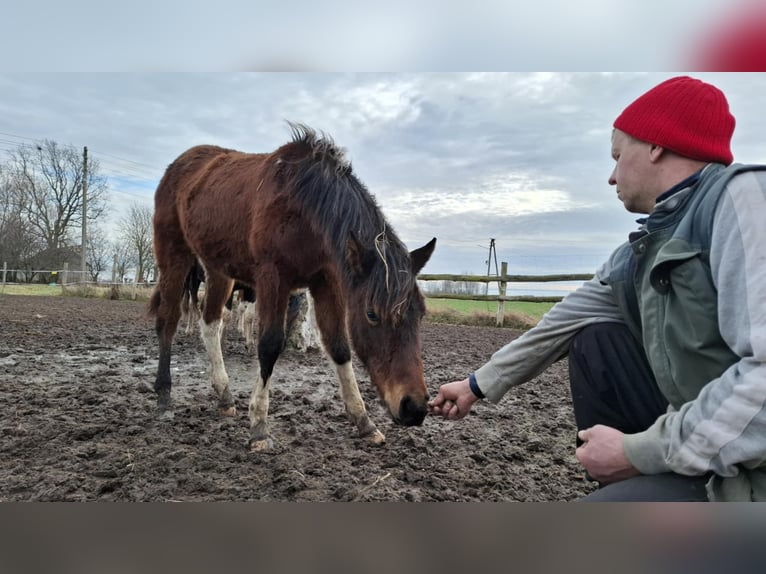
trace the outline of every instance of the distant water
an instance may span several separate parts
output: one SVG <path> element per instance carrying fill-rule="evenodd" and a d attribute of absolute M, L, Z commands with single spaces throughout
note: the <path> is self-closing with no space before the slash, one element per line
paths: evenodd
<path fill-rule="evenodd" d="M 565 296 L 575 290 L 583 284 L 583 281 L 563 281 L 559 282 L 511 282 L 506 285 L 506 296 L 512 296 L 560 297 Z M 487 294 L 492 295 L 498 295 L 498 284 L 495 282 L 488 285 L 482 284 L 475 284 L 477 289 L 474 294 L 483 295 Z M 424 288 L 428 293 L 428 286 Z M 439 286 L 434 286 L 437 290 Z"/>
<path fill-rule="evenodd" d="M 506 296 L 536 296 L 545 297 L 564 296 L 573 291 L 583 284 L 583 281 L 564 281 L 566 282 L 524 283 L 508 283 L 506 287 Z M 489 285 L 488 294 L 498 294 L 497 284 Z M 484 288 L 482 285 L 481 293 L 484 294 Z"/>

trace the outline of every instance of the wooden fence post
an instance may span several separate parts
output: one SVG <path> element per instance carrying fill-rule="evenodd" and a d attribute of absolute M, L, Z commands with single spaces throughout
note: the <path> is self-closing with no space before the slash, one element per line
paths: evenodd
<path fill-rule="evenodd" d="M 507 274 L 507 262 L 501 262 L 501 270 L 500 279 L 498 282 L 498 289 L 499 293 L 497 313 L 496 324 L 497 326 L 502 327 L 504 322 L 504 298 L 506 294 L 506 288 L 507 284 L 504 279 Z"/>
<path fill-rule="evenodd" d="M 64 262 L 63 267 L 63 275 L 61 280 L 61 284 L 62 286 L 66 284 L 67 284 L 68 278 L 68 262 Z"/>
<path fill-rule="evenodd" d="M 5 262 L 4 261 L 3 266 L 2 283 L 3 287 L 5 286 L 6 282 L 7 262 Z"/>

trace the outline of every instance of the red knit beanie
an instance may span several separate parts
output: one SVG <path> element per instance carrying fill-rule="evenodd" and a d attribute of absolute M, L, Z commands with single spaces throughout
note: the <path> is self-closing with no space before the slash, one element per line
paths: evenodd
<path fill-rule="evenodd" d="M 735 120 L 729 109 L 725 95 L 715 86 L 687 76 L 680 76 L 665 81 L 646 92 L 627 107 L 614 122 L 614 127 L 637 139 L 664 147 L 682 156 L 692 159 L 729 165 L 733 160 L 730 144 L 735 125 Z"/>

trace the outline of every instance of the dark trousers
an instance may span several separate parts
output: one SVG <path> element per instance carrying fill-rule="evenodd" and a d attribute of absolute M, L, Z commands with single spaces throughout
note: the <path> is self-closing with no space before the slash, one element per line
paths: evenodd
<path fill-rule="evenodd" d="M 658 388 L 640 342 L 635 339 L 624 325 L 616 323 L 598 323 L 582 329 L 571 342 L 569 356 L 569 372 L 576 425 L 578 430 L 600 424 L 612 427 L 629 434 L 646 430 L 667 408 L 668 403 Z M 671 473 L 659 475 L 645 475 L 604 486 L 582 500 L 589 501 L 707 501 L 705 489 L 708 476 L 689 477 Z M 578 447 L 582 441 L 576 439 Z"/>

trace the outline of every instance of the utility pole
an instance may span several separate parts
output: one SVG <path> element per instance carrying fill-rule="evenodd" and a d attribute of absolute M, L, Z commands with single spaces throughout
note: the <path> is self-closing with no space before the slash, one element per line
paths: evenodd
<path fill-rule="evenodd" d="M 490 238 L 489 252 L 487 260 L 487 276 L 491 275 L 490 274 L 490 267 L 494 255 L 495 271 L 495 275 L 499 274 L 497 262 L 497 258 L 494 238 Z M 488 288 L 489 282 L 487 282 L 485 286 L 485 295 L 489 294 L 488 293 Z"/>
<path fill-rule="evenodd" d="M 82 200 L 82 229 L 81 261 L 82 281 L 84 284 L 87 280 L 87 198 L 87 185 L 88 181 L 87 158 L 87 146 L 85 146 L 83 150 Z"/>

